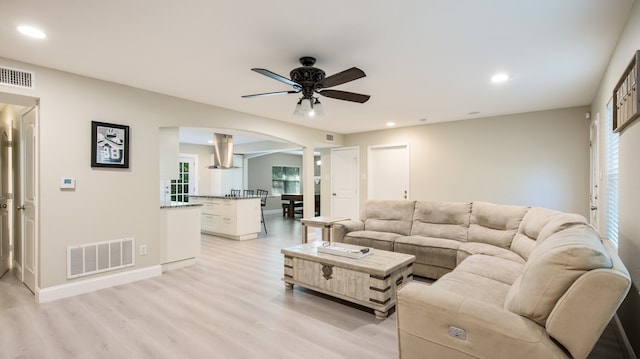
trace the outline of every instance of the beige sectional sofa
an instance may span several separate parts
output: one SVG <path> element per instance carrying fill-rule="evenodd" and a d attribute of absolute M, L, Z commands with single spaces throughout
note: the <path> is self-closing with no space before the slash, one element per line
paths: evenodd
<path fill-rule="evenodd" d="M 398 291 L 397 310 L 400 358 L 586 358 L 630 288 L 630 275 L 617 255 L 600 238 L 598 234 L 581 216 L 538 207 L 511 206 L 480 202 L 390 201 L 367 201 L 361 219 L 338 222 L 334 228 L 334 241 L 354 244 L 415 255 L 414 275 L 438 279 L 430 285 L 415 280 Z"/>

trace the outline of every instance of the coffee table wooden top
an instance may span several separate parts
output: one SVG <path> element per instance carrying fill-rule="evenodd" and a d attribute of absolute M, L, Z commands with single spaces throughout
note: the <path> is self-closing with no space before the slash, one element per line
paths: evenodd
<path fill-rule="evenodd" d="M 396 270 L 411 263 L 415 260 L 415 256 L 401 253 L 398 253 L 375 249 L 372 254 L 359 258 L 350 258 L 324 253 L 318 253 L 316 248 L 327 242 L 313 241 L 315 242 L 306 243 L 292 247 L 282 249 L 281 253 L 291 257 L 304 259 L 316 262 L 320 262 L 358 271 L 381 277 L 387 276 Z M 358 248 L 360 247 L 342 243 L 331 243 L 334 245 L 350 248 Z"/>

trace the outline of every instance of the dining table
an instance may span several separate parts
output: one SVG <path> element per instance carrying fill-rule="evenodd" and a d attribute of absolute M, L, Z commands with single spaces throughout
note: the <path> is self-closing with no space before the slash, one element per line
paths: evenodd
<path fill-rule="evenodd" d="M 281 199 L 283 202 L 283 211 L 286 211 L 287 218 L 295 218 L 295 213 L 296 207 L 303 207 L 304 198 L 302 194 L 281 194 Z M 319 215 L 320 195 L 316 193 L 315 198 L 315 209 L 316 215 Z"/>

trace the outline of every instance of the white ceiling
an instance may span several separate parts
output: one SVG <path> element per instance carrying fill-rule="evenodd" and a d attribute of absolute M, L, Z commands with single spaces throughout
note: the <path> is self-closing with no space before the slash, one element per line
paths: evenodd
<path fill-rule="evenodd" d="M 429 123 L 590 104 L 634 0 L 421 0 L 388 1 L 376 0 L 327 0 L 319 2 L 246 0 L 183 0 L 82 0 L 5 0 L 0 11 L 0 56 L 280 120 L 344 134 L 385 128 L 385 122 L 394 121 L 399 126 L 419 125 L 422 118 Z M 354 66 L 366 71 L 367 77 L 333 88 L 372 95 L 365 105 L 321 97 L 327 116 L 310 120 L 293 116 L 292 112 L 299 96 L 294 94 L 247 99 L 241 99 L 242 95 L 291 89 L 286 85 L 251 71 L 253 67 L 265 68 L 287 77 L 291 69 L 299 66 L 298 57 L 309 55 L 317 58 L 316 65 L 330 75 Z M 23 23 L 38 26 L 49 35 L 44 41 L 26 38 L 14 29 Z M 508 73 L 511 78 L 507 83 L 493 84 L 488 79 L 499 70 Z"/>

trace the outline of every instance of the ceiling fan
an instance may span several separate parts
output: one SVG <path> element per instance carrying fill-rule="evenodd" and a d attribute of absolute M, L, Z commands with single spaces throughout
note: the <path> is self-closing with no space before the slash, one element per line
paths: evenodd
<path fill-rule="evenodd" d="M 364 103 L 369 100 L 370 96 L 362 94 L 345 91 L 326 89 L 339 85 L 367 76 L 363 71 L 354 67 L 330 76 L 326 77 L 324 71 L 313 66 L 317 60 L 313 57 L 306 56 L 299 59 L 302 66 L 294 69 L 290 72 L 290 79 L 265 69 L 259 68 L 253 68 L 251 70 L 284 83 L 293 87 L 293 90 L 264 93 L 241 96 L 246 98 L 298 93 L 302 93 L 302 97 L 298 103 L 304 106 L 306 101 L 312 108 L 315 104 L 319 105 L 318 99 L 313 94 L 318 94 L 326 97 L 353 102 Z"/>

